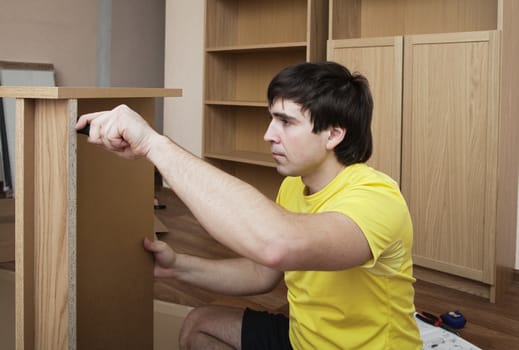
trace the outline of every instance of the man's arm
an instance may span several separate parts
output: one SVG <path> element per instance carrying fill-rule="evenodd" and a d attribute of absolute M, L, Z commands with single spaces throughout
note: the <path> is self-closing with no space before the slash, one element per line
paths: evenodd
<path fill-rule="evenodd" d="M 228 295 L 251 295 L 265 293 L 270 291 L 277 286 L 283 276 L 282 272 L 263 266 L 245 258 L 238 258 L 218 260 L 210 260 L 189 255 L 176 253 L 164 242 L 159 240 L 151 241 L 145 237 L 144 247 L 155 256 L 154 276 L 159 277 L 170 277 L 178 280 L 210 291 Z"/>
<path fill-rule="evenodd" d="M 280 271 L 293 270 L 333 270 L 344 269 L 363 264 L 371 258 L 371 252 L 366 239 L 360 229 L 351 219 L 339 213 L 297 214 L 289 212 L 267 198 L 250 185 L 214 167 L 184 150 L 167 138 L 158 134 L 134 112 L 125 106 L 120 106 L 111 111 L 90 114 L 81 117 L 76 127 L 80 129 L 87 123 L 91 124 L 89 141 L 102 146 L 127 158 L 147 157 L 158 169 L 172 189 L 189 208 L 205 229 L 218 241 L 240 254 L 260 264 Z"/>

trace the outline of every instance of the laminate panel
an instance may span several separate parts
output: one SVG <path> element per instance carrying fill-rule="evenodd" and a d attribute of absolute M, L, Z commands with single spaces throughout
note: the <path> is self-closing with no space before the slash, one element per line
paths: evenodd
<path fill-rule="evenodd" d="M 328 49 L 328 59 L 344 65 L 353 73 L 358 72 L 365 76 L 369 83 L 374 102 L 372 122 L 373 154 L 367 164 L 386 173 L 398 182 L 400 181 L 401 156 L 402 96 L 403 42 L 402 37 L 387 37 L 381 38 L 338 40 L 330 41 Z"/>
<path fill-rule="evenodd" d="M 466 33 L 413 36 L 405 37 L 404 104 L 402 171 L 402 190 L 408 201 L 415 227 L 414 260 L 419 264 L 490 284 L 494 284 L 494 255 L 496 192 L 498 101 L 496 84 L 499 67 L 498 60 L 497 38 L 495 31 Z"/>

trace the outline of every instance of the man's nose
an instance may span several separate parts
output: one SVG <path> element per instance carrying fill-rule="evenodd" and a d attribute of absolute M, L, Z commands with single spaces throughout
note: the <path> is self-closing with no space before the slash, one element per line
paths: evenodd
<path fill-rule="evenodd" d="M 264 137 L 263 137 L 266 142 L 276 142 L 275 134 L 274 129 L 274 119 L 272 119 L 267 128 L 264 134 Z"/>

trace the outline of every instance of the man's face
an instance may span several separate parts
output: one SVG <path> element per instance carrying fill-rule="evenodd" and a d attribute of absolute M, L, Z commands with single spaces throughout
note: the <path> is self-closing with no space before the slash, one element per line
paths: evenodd
<path fill-rule="evenodd" d="M 270 109 L 272 119 L 264 135 L 264 140 L 270 143 L 271 147 L 271 153 L 277 165 L 277 170 L 281 175 L 288 176 L 308 176 L 317 172 L 325 160 L 327 155 L 326 145 L 329 132 L 323 131 L 316 134 L 312 132 L 313 125 L 310 120 L 310 111 L 301 111 L 301 105 L 297 104 L 290 100 L 276 99 Z"/>

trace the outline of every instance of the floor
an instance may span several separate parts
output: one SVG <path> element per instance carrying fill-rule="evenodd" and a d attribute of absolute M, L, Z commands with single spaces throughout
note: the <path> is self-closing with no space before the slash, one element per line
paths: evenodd
<path fill-rule="evenodd" d="M 505 300 L 498 304 L 493 304 L 482 298 L 422 281 L 417 281 L 415 285 L 415 302 L 417 311 L 428 311 L 432 313 L 439 314 L 449 311 L 458 310 L 462 312 L 468 321 L 466 327 L 460 331 L 462 337 L 482 349 L 489 350 L 519 349 L 519 282 L 515 283 L 511 288 Z M 165 209 L 155 210 L 157 217 L 170 229 L 169 233 L 161 235 L 160 239 L 166 241 L 178 251 L 216 259 L 234 256 L 232 252 L 213 240 L 197 222 L 190 212 L 170 190 L 158 188 L 156 194 L 159 204 L 165 205 Z M 206 292 L 177 282 L 173 280 L 155 280 L 155 295 L 157 299 L 185 305 L 194 306 L 206 304 L 218 304 L 253 307 L 259 309 L 277 312 L 288 312 L 286 300 L 286 288 L 282 283 L 271 293 L 257 296 L 240 298 L 224 296 Z"/>

